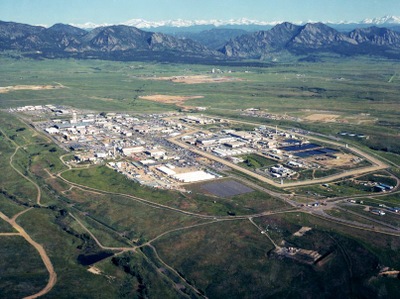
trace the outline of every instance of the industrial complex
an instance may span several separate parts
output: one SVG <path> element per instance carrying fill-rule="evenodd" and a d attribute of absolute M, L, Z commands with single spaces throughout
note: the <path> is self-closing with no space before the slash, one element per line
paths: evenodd
<path fill-rule="evenodd" d="M 45 132 L 62 147 L 73 152 L 74 156 L 73 163 L 103 163 L 141 184 L 159 188 L 184 190 L 185 184 L 216 179 L 222 177 L 225 170 L 233 168 L 277 186 L 288 186 L 292 184 L 305 184 L 316 179 L 328 181 L 332 175 L 340 176 L 353 169 L 366 169 L 375 165 L 364 156 L 350 149 L 344 144 L 334 144 L 326 140 L 312 141 L 305 131 L 300 133 L 295 130 L 284 130 L 263 125 L 255 125 L 238 130 L 236 121 L 196 114 L 172 113 L 131 115 L 120 113 L 94 113 L 81 111 L 68 107 L 48 105 L 44 106 L 24 106 L 11 111 L 32 114 L 42 117 L 43 121 L 35 122 L 35 126 Z"/>

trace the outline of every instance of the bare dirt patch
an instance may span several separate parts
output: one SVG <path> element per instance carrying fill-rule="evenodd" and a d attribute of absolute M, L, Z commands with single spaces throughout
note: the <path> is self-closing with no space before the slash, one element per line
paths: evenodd
<path fill-rule="evenodd" d="M 57 89 L 64 88 L 64 86 L 60 85 L 15 85 L 17 86 L 12 86 L 0 87 L 0 93 L 6 93 L 14 91 L 23 90 L 44 90 Z"/>
<path fill-rule="evenodd" d="M 176 83 L 193 84 L 214 83 L 220 83 L 236 81 L 241 81 L 242 79 L 231 77 L 216 77 L 205 75 L 195 75 L 191 76 L 184 76 L 162 77 L 157 77 L 146 78 L 144 79 L 148 80 L 170 81 Z"/>
<path fill-rule="evenodd" d="M 196 99 L 203 98 L 203 96 L 182 96 L 166 95 L 162 95 L 159 94 L 155 95 L 141 96 L 140 99 L 143 99 L 156 102 L 168 104 L 179 104 L 191 99 Z"/>
<path fill-rule="evenodd" d="M 364 124 L 373 124 L 377 122 L 378 120 L 378 118 L 371 117 L 369 114 L 358 114 L 360 115 L 349 116 L 344 118 L 343 121 L 344 122 L 359 124 L 359 125 Z"/>
<path fill-rule="evenodd" d="M 318 160 L 318 161 L 314 159 L 315 161 L 316 162 L 322 165 L 330 167 L 335 167 L 346 166 L 344 165 L 350 166 L 356 164 L 355 161 L 355 156 L 351 154 L 339 153 L 335 153 L 335 156 L 339 157 L 337 158 L 339 159 L 328 158 L 325 160 Z"/>
<path fill-rule="evenodd" d="M 113 101 L 115 100 L 111 98 L 99 97 L 93 96 L 88 98 L 98 100 L 105 101 Z"/>
<path fill-rule="evenodd" d="M 307 232 L 311 230 L 313 228 L 307 227 L 302 227 L 302 228 L 293 234 L 293 236 L 301 237 Z"/>
<path fill-rule="evenodd" d="M 96 275 L 98 275 L 102 274 L 101 270 L 94 266 L 92 266 L 88 268 L 88 270 L 91 274 L 92 273 Z"/>
<path fill-rule="evenodd" d="M 312 114 L 304 118 L 304 119 L 309 121 L 324 122 L 336 122 L 340 115 L 334 114 L 320 114 L 316 113 L 318 114 Z"/>

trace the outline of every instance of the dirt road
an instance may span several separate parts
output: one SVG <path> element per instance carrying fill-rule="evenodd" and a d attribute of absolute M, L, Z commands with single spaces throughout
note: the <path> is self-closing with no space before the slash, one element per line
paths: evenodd
<path fill-rule="evenodd" d="M 102 245 L 100 242 L 92 232 L 77 218 L 72 214 L 70 212 L 69 214 L 93 239 L 100 248 L 104 250 L 119 251 L 133 251 L 137 248 L 136 246 L 132 247 L 110 247 Z"/>

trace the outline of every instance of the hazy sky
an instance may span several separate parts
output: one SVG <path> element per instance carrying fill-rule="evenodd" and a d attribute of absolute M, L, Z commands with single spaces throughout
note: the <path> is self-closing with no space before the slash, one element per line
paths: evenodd
<path fill-rule="evenodd" d="M 387 15 L 400 16 L 400 0 L 0 0 L 0 20 L 20 22 L 31 24 L 42 24 L 51 25 L 58 22 L 67 23 L 83 23 L 87 22 L 116 24 L 132 19 L 140 18 L 150 21 L 157 21 L 173 19 L 203 20 L 214 19 L 219 19 L 223 20 L 243 18 L 253 19 L 261 21 L 339 21 L 343 20 L 352 21 L 359 21 L 366 18 L 381 17 Z"/>

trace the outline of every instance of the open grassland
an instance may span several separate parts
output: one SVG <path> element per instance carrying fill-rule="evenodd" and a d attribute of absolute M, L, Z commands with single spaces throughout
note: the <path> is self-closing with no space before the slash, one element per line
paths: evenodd
<path fill-rule="evenodd" d="M 275 160 L 269 159 L 259 155 L 255 154 L 251 154 L 243 157 L 241 158 L 245 160 L 244 161 L 238 165 L 251 169 L 257 169 L 275 165 L 277 163 Z"/>
<path fill-rule="evenodd" d="M 186 294 L 193 295 L 189 298 L 198 298 L 189 290 L 180 290 L 184 286 L 179 280 L 171 279 L 167 269 L 158 265 L 140 252 L 133 253 L 129 252 L 99 262 L 96 266 L 101 272 L 102 275 L 108 274 L 116 281 L 120 281 L 118 290 L 112 298 L 182 298 Z"/>
<path fill-rule="evenodd" d="M 86 212 L 88 221 L 91 226 L 97 225 L 100 229 L 108 228 L 115 232 L 119 232 L 124 237 L 124 241 L 132 241 L 136 243 L 151 239 L 164 232 L 178 228 L 193 225 L 204 222 L 201 218 L 195 217 L 190 217 L 176 212 L 152 207 L 129 198 L 121 196 L 95 194 L 81 191 L 77 192 L 72 193 L 68 193 L 67 196 L 74 205 L 75 208 Z"/>
<path fill-rule="evenodd" d="M 47 209 L 35 209 L 21 216 L 18 221 L 21 226 L 25 227 L 27 232 L 36 240 L 43 245 L 49 256 L 53 264 L 58 277 L 58 282 L 51 292 L 47 296 L 47 298 L 69 298 L 73 297 L 100 298 L 113 298 L 113 294 L 118 293 L 118 284 L 114 284 L 104 276 L 95 275 L 87 271 L 87 267 L 79 264 L 77 260 L 80 254 L 85 254 L 95 253 L 99 250 L 92 242 L 89 237 L 80 236 L 79 231 L 76 232 L 69 230 L 69 233 L 62 229 L 56 222 L 56 217 L 61 217 L 56 213 Z"/>
<path fill-rule="evenodd" d="M 347 210 L 356 212 L 360 214 L 361 215 L 366 216 L 377 221 L 383 221 L 386 223 L 396 227 L 400 227 L 400 215 L 396 213 L 392 213 L 388 212 L 383 216 L 373 214 L 367 209 L 364 206 L 360 205 L 355 206 L 351 205 L 350 206 L 346 205 L 341 206 Z"/>
<path fill-rule="evenodd" d="M 339 223 L 324 220 L 318 217 L 302 213 L 290 213 L 282 216 L 282 219 L 291 223 L 301 226 L 305 226 L 315 228 L 323 231 L 327 233 L 337 233 L 341 236 L 355 240 L 378 258 L 381 264 L 395 268 L 400 268 L 400 256 L 396 253 L 400 248 L 400 240 L 397 236 L 393 236 L 377 233 L 367 230 L 359 229 L 343 224 L 337 224 Z"/>
<path fill-rule="evenodd" d="M 373 221 L 354 214 L 348 212 L 344 209 L 335 209 L 335 208 L 324 212 L 326 212 L 329 215 L 342 219 L 355 222 L 362 223 L 372 226 L 376 226 L 378 227 L 381 226 L 377 223 Z"/>
<path fill-rule="evenodd" d="M 11 217 L 22 211 L 26 209 L 24 206 L 14 201 L 12 197 L 11 199 L 9 194 L 2 194 L 4 193 L 0 194 L 0 211 L 2 211 L 7 217 Z"/>
<path fill-rule="evenodd" d="M 94 167 L 86 169 L 78 169 L 65 172 L 61 175 L 69 181 L 104 191 L 130 195 L 148 200 L 149 201 L 169 206 L 169 207 L 182 209 L 194 213 L 198 213 L 210 215 L 218 215 L 223 216 L 228 214 L 245 215 L 265 211 L 265 209 L 272 210 L 285 207 L 284 203 L 262 192 L 254 192 L 249 194 L 239 195 L 229 198 L 218 198 L 206 195 L 199 192 L 194 192 L 190 194 L 173 191 L 163 191 L 156 189 L 143 187 L 120 174 L 104 166 Z"/>
<path fill-rule="evenodd" d="M 397 285 L 390 279 L 381 280 L 377 276 L 378 268 L 376 268 L 377 264 L 386 266 L 397 269 L 400 265 L 400 259 L 397 253 L 400 247 L 400 241 L 398 237 L 374 233 L 366 230 L 361 230 L 328 221 L 309 215 L 301 213 L 298 214 L 290 213 L 278 217 L 274 216 L 264 218 L 264 225 L 269 225 L 271 233 L 271 235 L 275 234 L 277 238 L 287 238 L 287 241 L 296 246 L 310 246 L 311 244 L 314 249 L 317 244 L 321 244 L 323 248 L 328 244 L 336 244 L 335 249 L 346 260 L 347 268 L 351 273 L 352 278 L 346 282 L 353 284 L 352 288 L 355 293 L 360 290 L 357 296 L 370 296 L 374 297 L 384 291 L 398 289 L 399 285 Z M 289 237 L 295 229 L 302 226 L 310 227 L 313 229 L 300 238 Z M 285 227 L 295 225 L 291 230 L 282 229 L 279 224 L 281 224 Z M 363 288 L 359 288 L 360 284 L 364 280 Z M 321 235 L 315 239 L 315 233 Z M 306 236 L 314 230 L 314 234 Z"/>
<path fill-rule="evenodd" d="M 0 236 L 0 283 L 1 297 L 6 298 L 21 298 L 35 293 L 45 286 L 48 275 L 38 254 L 21 236 Z"/>
<path fill-rule="evenodd" d="M 222 109 L 243 109 L 251 107 L 263 108 L 275 112 L 286 112 L 306 115 L 318 113 L 337 114 L 353 114 L 368 113 L 372 116 L 380 117 L 383 113 L 395 120 L 398 103 L 397 93 L 400 87 L 394 82 L 389 83 L 388 79 L 400 66 L 395 62 L 370 59 L 355 59 L 327 60 L 321 64 L 301 63 L 294 65 L 268 65 L 256 68 L 230 67 L 221 67 L 222 71 L 232 70 L 227 76 L 242 80 L 220 83 L 187 84 L 167 81 L 142 80 L 145 78 L 172 76 L 209 75 L 211 68 L 207 66 L 193 65 L 143 63 L 135 62 L 119 62 L 88 60 L 49 60 L 41 61 L 2 59 L 1 72 L 8 76 L 1 76 L 0 86 L 9 86 L 27 84 L 53 84 L 57 82 L 66 87 L 55 90 L 33 91 L 16 91 L 1 95 L 0 102 L 2 107 L 18 106 L 24 103 L 35 104 L 51 103 L 56 104 L 69 104 L 77 107 L 98 110 L 117 109 L 140 111 L 146 106 L 150 109 L 172 107 L 139 100 L 135 105 L 136 97 L 158 94 L 185 95 L 203 95 L 205 98 L 189 100 L 187 104 L 193 106 L 206 106 Z"/>
<path fill-rule="evenodd" d="M 33 137 L 25 138 L 26 133 L 19 135 L 21 131 L 17 132 L 18 129 L 25 128 L 24 133 L 27 128 L 23 126 L 15 126 L 16 119 L 10 117 L 6 114 L 1 112 L 0 125 L 1 130 L 0 133 L 0 154 L 1 152 L 0 166 L 2 170 L 0 173 L 0 190 L 4 197 L 10 197 L 12 194 L 12 199 L 19 202 L 29 203 L 35 201 L 36 193 L 37 192 L 33 184 L 26 180 L 21 179 L 21 175 L 16 170 L 11 167 L 10 162 L 12 158 L 14 167 L 24 175 L 28 174 L 27 169 L 27 165 L 28 157 L 23 147 L 29 143 L 32 138 Z M 18 145 L 20 148 L 16 149 Z"/>
<path fill-rule="evenodd" d="M 349 195 L 354 195 L 371 194 L 371 188 L 364 190 L 358 185 L 352 183 L 347 180 L 338 182 L 329 183 L 327 187 L 321 185 L 321 184 L 305 186 L 305 187 L 290 188 L 289 190 L 297 194 L 302 195 L 311 195 L 311 196 L 324 198 L 328 197 L 335 197 Z"/>
<path fill-rule="evenodd" d="M 16 233 L 16 232 L 12 227 L 11 225 L 10 225 L 5 221 L 1 219 L 0 222 L 0 233 Z"/>
<path fill-rule="evenodd" d="M 253 297 L 265 293 L 271 282 L 263 273 L 267 272 L 267 252 L 273 248 L 271 243 L 266 238 L 261 239 L 258 232 L 251 223 L 240 222 L 224 222 L 175 233 L 159 240 L 154 244 L 160 257 L 167 263 L 171 265 L 188 280 L 201 289 L 207 297 L 214 298 L 223 297 L 238 298 Z M 173 246 L 173 251 L 169 250 Z"/>
<path fill-rule="evenodd" d="M 319 265 L 308 265 L 296 260 L 277 256 L 272 252 L 273 244 L 254 227 L 249 221 L 227 222 L 218 223 L 196 228 L 189 231 L 177 232 L 165 238 L 157 240 L 154 244 L 161 259 L 173 266 L 189 281 L 196 284 L 208 297 L 213 298 L 227 297 L 232 298 L 248 298 L 261 297 L 267 295 L 274 298 L 283 297 L 294 297 L 307 294 L 311 296 L 317 290 L 319 298 L 327 298 L 333 294 L 340 297 L 359 296 L 367 296 L 370 292 L 375 293 L 379 292 L 379 288 L 389 282 L 381 281 L 379 286 L 372 286 L 369 281 L 376 272 L 376 268 L 380 260 L 376 253 L 365 247 L 362 243 L 353 240 L 355 236 L 347 236 L 337 233 L 337 227 L 325 228 L 320 228 L 319 220 L 305 215 L 299 217 L 293 213 L 288 216 L 273 216 L 254 219 L 261 227 L 266 228 L 274 241 L 280 245 L 285 241 L 287 245 L 307 249 L 316 250 L 323 255 L 330 255 L 326 262 Z M 302 237 L 296 237 L 292 235 L 304 225 L 312 226 L 312 230 L 308 232 Z M 387 237 L 387 238 L 399 246 L 392 237 Z M 394 250 L 389 246 L 382 250 Z M 175 250 L 168 250 L 173 246 Z"/>
<path fill-rule="evenodd" d="M 373 202 L 387 204 L 385 205 L 392 206 L 400 206 L 400 196 L 397 192 L 397 194 L 393 194 L 380 196 L 378 198 L 378 196 L 373 199 L 367 199 Z"/>

